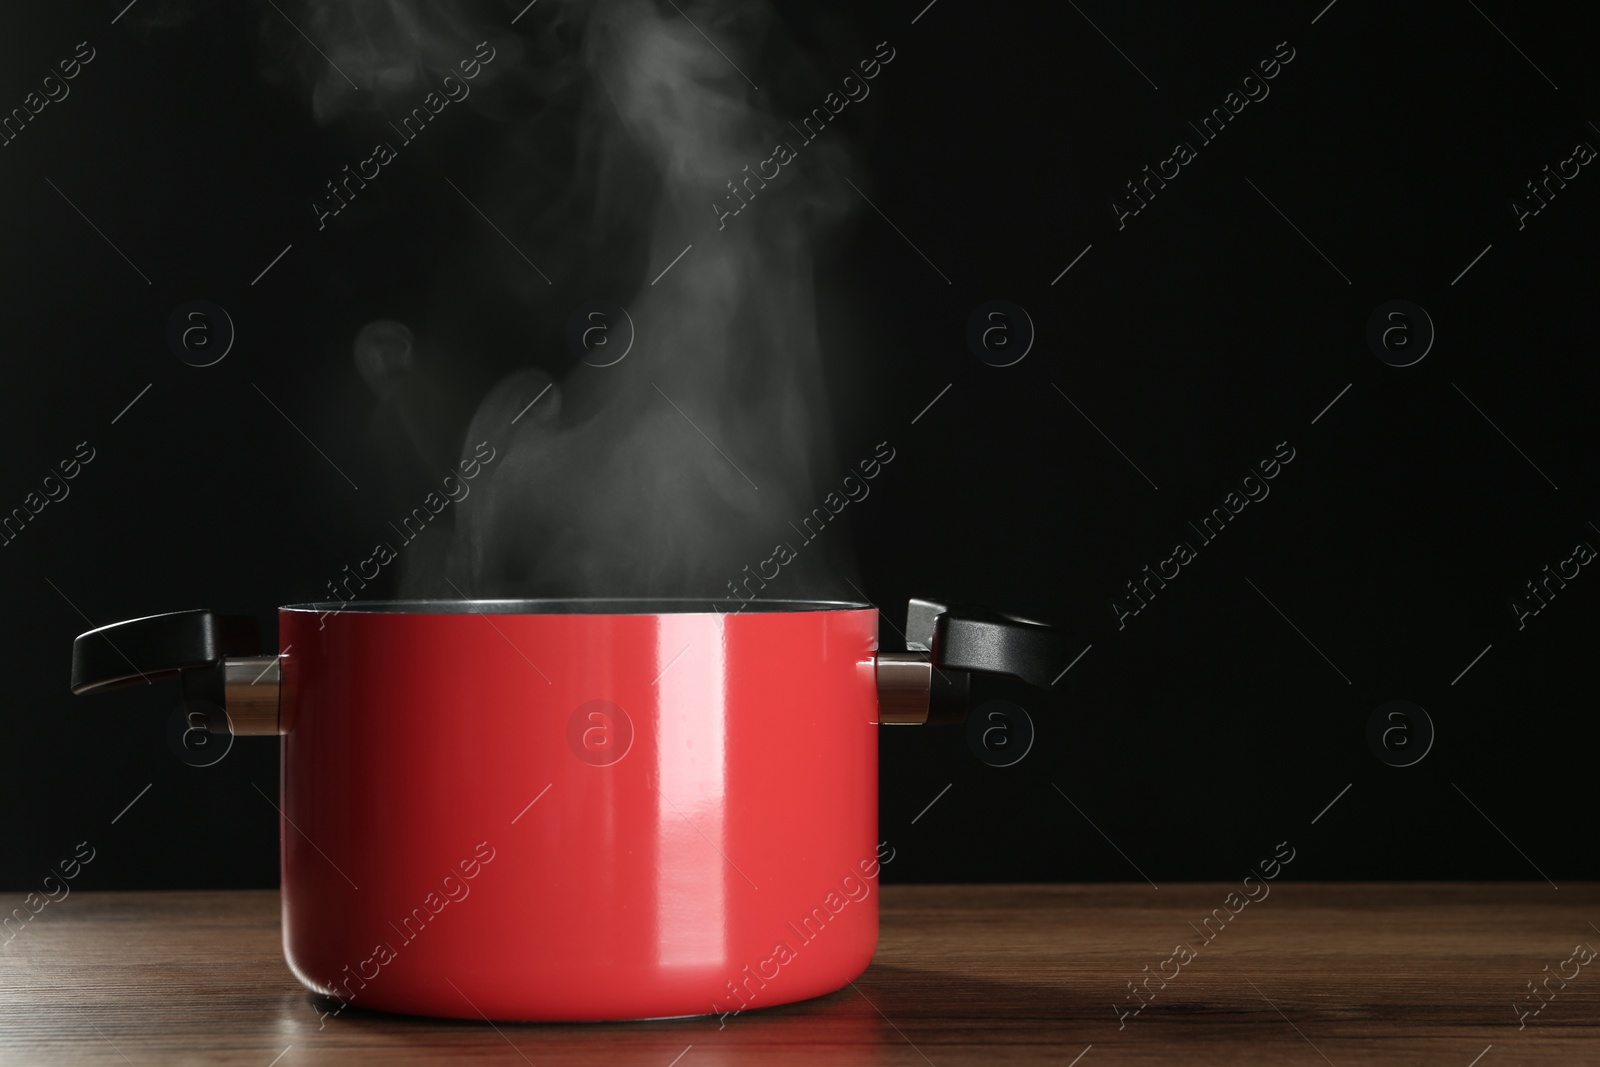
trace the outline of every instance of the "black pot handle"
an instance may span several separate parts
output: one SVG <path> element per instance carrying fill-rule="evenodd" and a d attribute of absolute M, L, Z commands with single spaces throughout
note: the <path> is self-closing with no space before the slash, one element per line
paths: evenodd
<path fill-rule="evenodd" d="M 202 608 L 143 617 L 104 626 L 79 635 L 73 643 L 71 689 L 74 696 L 102 692 L 173 675 L 184 676 L 186 695 L 209 697 L 205 694 L 188 694 L 190 675 L 221 667 L 226 658 L 259 655 L 261 646 L 258 622 L 252 617 L 222 615 Z"/>
<path fill-rule="evenodd" d="M 1048 688 L 1061 678 L 1070 662 L 1067 653 L 1070 636 L 1043 623 L 987 609 L 948 605 L 930 600 L 912 599 L 907 607 L 906 653 L 878 653 L 879 722 L 887 724 L 953 724 L 965 721 L 970 701 L 970 678 L 972 673 L 1008 675 L 1039 688 Z"/>
<path fill-rule="evenodd" d="M 254 617 L 223 615 L 202 608 L 134 619 L 95 629 L 78 636 L 73 645 L 71 691 L 76 695 L 96 693 L 176 675 L 180 676 L 191 726 L 201 723 L 211 733 L 271 735 L 280 734 L 279 707 L 280 656 L 262 656 L 259 626 Z"/>
<path fill-rule="evenodd" d="M 913 598 L 908 605 L 906 634 L 908 648 L 929 652 L 933 667 L 946 671 L 956 670 L 1008 675 L 1039 688 L 1050 688 L 1068 665 L 1066 634 L 1043 623 L 988 609 L 949 605 Z"/>

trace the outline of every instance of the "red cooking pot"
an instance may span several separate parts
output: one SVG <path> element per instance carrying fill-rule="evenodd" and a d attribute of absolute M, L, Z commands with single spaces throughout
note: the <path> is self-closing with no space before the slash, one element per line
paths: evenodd
<path fill-rule="evenodd" d="M 83 633 L 74 643 L 72 692 L 100 691 L 175 673 L 182 676 L 191 730 L 281 736 L 280 814 L 284 951 L 293 974 L 337 1013 L 346 1005 L 428 1015 L 509 1020 L 618 1020 L 732 1012 L 813 997 L 840 988 L 868 967 L 878 936 L 876 877 L 893 852 L 877 840 L 877 724 L 961 720 L 970 671 L 1007 673 L 1046 687 L 1064 662 L 1059 632 L 1012 616 L 912 601 L 906 653 L 878 653 L 877 611 L 864 604 L 773 600 L 725 614 L 691 601 L 489 600 L 304 604 L 279 609 L 281 653 L 261 657 L 256 621 L 197 610 L 141 618 Z"/>

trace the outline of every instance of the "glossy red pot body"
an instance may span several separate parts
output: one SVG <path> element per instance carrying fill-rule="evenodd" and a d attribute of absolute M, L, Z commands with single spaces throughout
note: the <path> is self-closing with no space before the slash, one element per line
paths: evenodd
<path fill-rule="evenodd" d="M 560 613 L 506 606 L 431 608 L 401 610 L 282 609 L 282 893 L 285 956 L 302 983 L 341 1005 L 463 1018 L 570 1020 L 648 1018 L 760 1008 L 834 991 L 866 969 L 876 945 L 878 888 L 876 686 L 877 612 L 853 606 L 735 613 L 582 609 Z"/>

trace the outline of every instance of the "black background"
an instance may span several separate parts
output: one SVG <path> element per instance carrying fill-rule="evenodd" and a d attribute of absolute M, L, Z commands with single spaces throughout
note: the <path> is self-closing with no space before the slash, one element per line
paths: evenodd
<path fill-rule="evenodd" d="M 985 766 L 956 729 L 883 729 L 881 834 L 899 848 L 889 881 L 1232 879 L 1287 839 L 1298 878 L 1593 878 L 1595 596 L 1588 567 L 1520 631 L 1509 602 L 1581 540 L 1597 545 L 1591 317 L 1599 177 L 1588 166 L 1520 230 L 1511 201 L 1581 141 L 1600 146 L 1591 59 L 1576 6 L 1374 4 L 990 5 L 797 6 L 783 14 L 818 70 L 843 72 L 885 39 L 898 55 L 840 121 L 865 197 L 817 267 L 842 463 L 890 440 L 898 456 L 851 515 L 862 590 L 897 619 L 907 596 L 936 594 L 1060 621 L 1092 646 L 1049 694 L 1007 689 L 1038 727 L 1033 749 L 1014 767 Z M 0 736 L 0 886 L 27 889 L 85 838 L 105 855 L 83 873 L 87 888 L 275 885 L 277 828 L 275 747 L 245 738 L 215 767 L 184 766 L 164 736 L 175 686 L 78 701 L 67 695 L 68 646 L 77 632 L 126 617 L 201 605 L 271 617 L 274 605 L 316 598 L 405 499 L 348 344 L 362 323 L 424 307 L 459 263 L 508 253 L 441 179 L 476 189 L 502 131 L 477 114 L 405 152 L 362 207 L 318 233 L 308 205 L 328 177 L 369 150 L 361 120 L 317 126 L 303 84 L 261 75 L 300 45 L 268 5 L 124 6 L 115 0 L 0 12 L 0 106 L 10 109 L 85 38 L 98 56 L 0 157 L 3 509 L 15 507 L 84 439 L 97 451 L 62 502 L 51 504 L 0 552 L 7 696 Z M 1123 630 L 1110 601 L 1284 440 L 1295 460 Z M 1110 203 L 1283 40 L 1296 55 L 1225 131 L 1120 230 Z M 196 297 L 225 306 L 239 333 L 228 358 L 204 370 L 181 364 L 164 339 L 169 313 Z M 980 363 L 965 341 L 969 313 L 991 298 L 1023 305 L 1038 331 L 1029 356 L 1007 369 Z M 1366 745 L 1368 715 L 1397 697 L 1428 709 L 1438 738 L 1418 765 L 1386 767 Z M 1389 367 L 1364 340 L 1372 310 L 1398 297 L 1425 307 L 1438 337 L 1421 363 Z M 559 364 L 565 354 L 512 351 L 460 364 L 450 383 L 464 412 L 508 360 Z M 558 333 L 571 307 L 562 293 L 537 329 Z M 520 3 L 492 11 L 500 33 Z"/>

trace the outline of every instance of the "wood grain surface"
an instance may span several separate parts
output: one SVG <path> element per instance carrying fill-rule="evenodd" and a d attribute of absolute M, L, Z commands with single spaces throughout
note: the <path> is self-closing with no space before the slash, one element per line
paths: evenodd
<path fill-rule="evenodd" d="M 350 1010 L 319 1025 L 319 1010 L 289 974 L 280 953 L 278 897 L 272 892 L 76 893 L 50 906 L 0 950 L 0 1064 L 219 1065 L 275 1067 L 323 1064 L 701 1067 L 736 1064 L 920 1065 L 1281 1064 L 1285 1065 L 1438 1064 L 1462 1067 L 1600 1063 L 1600 963 L 1570 964 L 1575 945 L 1600 943 L 1600 886 L 1572 884 L 1278 884 L 1203 946 L 1193 929 L 1236 885 L 885 886 L 882 933 L 875 964 L 854 985 L 819 1000 L 736 1016 L 627 1024 L 497 1024 L 417 1019 Z M 1126 983 L 1148 973 L 1175 973 L 1138 1014 L 1120 1021 L 1112 1006 L 1137 1007 Z M 1514 1004 L 1536 1007 L 1526 983 L 1577 970 L 1520 1029 Z M 1200 948 L 1181 968 L 1168 961 L 1180 941 Z"/>

